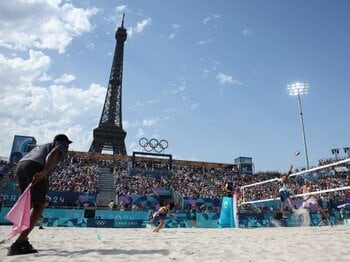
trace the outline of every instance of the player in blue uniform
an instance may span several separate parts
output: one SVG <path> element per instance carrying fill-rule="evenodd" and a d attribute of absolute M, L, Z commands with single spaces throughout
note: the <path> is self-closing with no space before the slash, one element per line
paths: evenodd
<path fill-rule="evenodd" d="M 158 233 L 161 230 L 164 225 L 164 221 L 167 216 L 172 216 L 171 212 L 170 211 L 171 207 L 171 203 L 168 202 L 163 206 L 159 208 L 159 210 L 152 215 L 150 221 L 157 223 L 158 223 L 157 227 L 153 231 Z"/>
<path fill-rule="evenodd" d="M 293 165 L 290 166 L 290 167 L 287 175 L 283 175 L 278 179 L 277 183 L 276 194 L 276 198 L 277 196 L 280 198 L 281 202 L 280 209 L 282 214 L 282 218 L 284 219 L 288 218 L 285 213 L 285 209 L 286 205 L 285 202 L 287 201 L 289 205 L 291 210 L 294 211 L 294 206 L 292 201 L 290 197 L 290 193 L 287 187 L 287 177 L 292 173 Z"/>

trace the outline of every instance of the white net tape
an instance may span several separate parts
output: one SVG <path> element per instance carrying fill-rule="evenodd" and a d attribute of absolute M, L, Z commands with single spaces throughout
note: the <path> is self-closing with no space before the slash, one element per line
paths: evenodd
<path fill-rule="evenodd" d="M 350 190 L 350 186 L 347 186 L 343 187 L 335 188 L 323 190 L 307 193 L 300 194 L 294 195 L 289 196 L 292 198 L 296 198 L 311 195 L 316 195 L 324 193 L 334 192 L 337 191 L 341 191 Z M 279 198 L 271 198 L 269 199 L 257 200 L 253 201 L 249 201 L 241 203 L 242 204 L 251 204 L 265 202 L 275 200 L 279 200 Z"/>
<path fill-rule="evenodd" d="M 247 185 L 241 187 L 242 201 L 241 205 L 246 204 L 251 204 L 270 201 L 275 200 L 280 198 L 273 198 L 273 193 L 276 186 L 276 182 L 278 178 L 271 179 Z M 310 195 L 314 195 L 331 192 L 340 191 L 350 190 L 349 184 L 347 184 L 336 187 L 323 189 L 318 189 L 317 191 L 303 194 L 298 194 L 300 187 L 296 185 L 295 181 L 291 181 L 294 183 L 294 187 L 290 190 L 291 192 L 291 198 L 296 198 L 305 196 Z M 350 162 L 350 159 L 347 159 L 339 161 L 333 163 L 317 167 L 291 174 L 288 178 L 300 176 L 311 174 L 321 170 L 326 170 L 333 167 L 346 164 L 346 163 Z M 330 176 L 326 176 L 326 178 L 331 178 Z"/>

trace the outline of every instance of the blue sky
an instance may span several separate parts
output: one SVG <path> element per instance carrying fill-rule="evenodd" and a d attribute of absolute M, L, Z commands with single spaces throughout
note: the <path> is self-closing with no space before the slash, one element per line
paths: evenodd
<path fill-rule="evenodd" d="M 256 171 L 286 171 L 290 163 L 301 168 L 305 163 L 297 99 L 288 95 L 286 85 L 298 81 L 307 81 L 310 86 L 309 93 L 302 97 L 302 101 L 310 164 L 317 165 L 318 159 L 332 157 L 330 149 L 349 147 L 350 47 L 350 1 L 315 0 L 305 1 L 300 0 L 190 1 L 186 0 L 168 1 L 159 0 L 139 1 L 66 1 L 52 0 L 22 1 L 16 0 L 0 2 L 0 149 L 0 156 L 9 156 L 13 138 L 15 134 L 35 136 L 40 144 L 50 141 L 56 133 L 65 133 L 74 141 L 71 150 L 87 151 L 92 141 L 92 129 L 97 126 L 101 115 L 115 46 L 114 34 L 124 12 L 128 38 L 125 44 L 123 86 L 123 127 L 127 133 L 126 142 L 128 154 L 141 150 L 137 142 L 141 137 L 165 139 L 170 143 L 167 152 L 177 159 L 230 163 L 238 156 L 252 156 Z M 296 150 L 302 153 L 298 156 L 293 155 Z M 340 156 L 345 156 L 342 150 Z"/>

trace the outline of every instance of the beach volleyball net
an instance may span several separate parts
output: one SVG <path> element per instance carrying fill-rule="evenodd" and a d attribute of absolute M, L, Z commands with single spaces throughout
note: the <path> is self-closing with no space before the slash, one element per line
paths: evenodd
<path fill-rule="evenodd" d="M 321 198 L 328 200 L 330 199 L 334 202 L 345 202 L 350 201 L 346 196 L 350 196 L 350 185 L 349 180 L 350 176 L 349 171 L 350 158 L 317 167 L 291 174 L 288 176 L 287 185 L 292 199 L 297 203 L 305 197 L 311 195 L 319 199 Z M 242 186 L 240 189 L 241 199 L 239 206 L 249 205 L 262 206 L 267 206 L 272 203 L 273 203 L 276 208 L 276 201 L 281 200 L 275 196 L 278 178 L 271 179 Z M 302 193 L 302 184 L 307 180 L 312 183 L 314 190 L 313 192 L 306 193 Z M 341 172 L 337 172 L 337 167 L 347 167 Z M 299 208 L 298 203 L 296 208 Z"/>

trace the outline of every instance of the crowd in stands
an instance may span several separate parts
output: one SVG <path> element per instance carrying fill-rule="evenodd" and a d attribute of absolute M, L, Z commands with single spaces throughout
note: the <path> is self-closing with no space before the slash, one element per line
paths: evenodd
<path fill-rule="evenodd" d="M 49 190 L 56 191 L 64 191 L 83 192 L 95 194 L 97 193 L 98 184 L 99 166 L 94 163 L 86 163 L 79 161 L 66 161 L 66 163 L 60 165 L 54 169 L 51 173 L 49 177 Z"/>
<path fill-rule="evenodd" d="M 131 158 L 127 156 L 121 156 L 115 157 L 110 155 L 70 152 L 64 162 L 54 169 L 49 178 L 50 190 L 57 191 L 64 191 L 85 192 L 95 194 L 99 193 L 98 183 L 100 170 L 102 168 L 109 168 L 115 180 L 115 190 L 116 196 L 125 195 L 155 195 L 154 189 L 159 188 L 168 188 L 182 197 L 197 198 L 222 198 L 226 193 L 222 186 L 229 181 L 235 186 L 241 199 L 244 193 L 244 201 L 248 201 L 272 198 L 275 198 L 276 183 L 273 182 L 245 189 L 244 192 L 238 190 L 242 186 L 270 179 L 273 177 L 260 174 L 246 176 L 239 173 L 235 165 L 211 165 L 203 163 L 193 162 L 173 163 L 172 176 L 167 176 L 155 177 L 142 174 L 130 175 L 131 163 Z M 350 184 L 350 176 L 349 171 L 345 172 L 334 172 L 334 170 L 330 170 L 328 175 L 324 175 L 313 182 L 316 190 L 321 190 L 346 186 Z M 300 193 L 300 186 L 294 178 L 289 180 L 288 186 L 292 194 L 296 194 Z M 328 193 L 328 197 L 341 200 L 344 196 L 343 192 Z M 147 163 L 141 162 L 134 165 L 139 169 L 150 167 Z M 15 181 L 13 166 L 9 172 L 9 178 Z M 168 168 L 167 164 L 164 166 L 157 164 L 160 169 Z M 3 178 L 0 182 L 0 187 L 4 186 Z"/>
<path fill-rule="evenodd" d="M 76 192 L 97 193 L 97 187 L 99 170 L 100 166 L 103 166 L 103 163 L 93 163 L 88 161 L 84 158 L 74 157 L 69 156 L 52 171 L 49 177 L 49 190 L 58 191 L 71 191 Z M 15 189 L 15 190 L 19 188 L 15 175 L 15 171 L 16 163 L 11 163 L 13 164 L 8 164 L 8 178 L 6 182 L 4 178 L 0 179 L 0 189 Z M 12 185 L 11 187 L 8 185 Z"/>
<path fill-rule="evenodd" d="M 217 167 L 208 167 L 200 166 L 202 167 L 186 166 L 176 166 L 174 169 L 174 178 L 171 182 L 171 186 L 173 190 L 179 192 L 183 197 L 196 198 L 221 198 L 225 195 L 225 191 L 223 188 L 224 184 L 228 181 L 232 181 L 236 184 L 241 184 L 242 178 L 236 170 L 231 167 L 227 168 Z"/>
<path fill-rule="evenodd" d="M 322 166 L 336 162 L 344 160 L 349 158 L 349 156 L 345 157 L 341 157 L 331 158 L 326 158 L 318 160 L 318 165 L 321 166 Z M 349 165 L 350 165 L 350 163 L 346 163 Z"/>
<path fill-rule="evenodd" d="M 166 176 L 160 177 L 160 179 L 150 176 L 140 175 L 130 176 L 126 170 L 120 171 L 122 172 L 117 171 L 114 173 L 115 177 L 116 195 L 154 195 L 155 193 L 154 189 L 159 188 L 168 188 L 169 186 L 168 180 Z"/>

